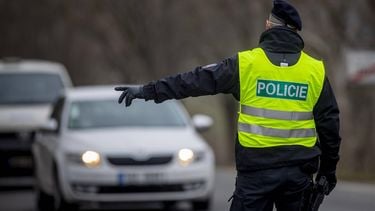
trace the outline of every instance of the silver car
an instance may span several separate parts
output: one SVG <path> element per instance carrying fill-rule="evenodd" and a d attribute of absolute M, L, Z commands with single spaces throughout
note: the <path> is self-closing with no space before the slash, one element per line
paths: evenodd
<path fill-rule="evenodd" d="M 113 92 L 113 87 L 87 87 L 69 90 L 64 97 L 59 100 L 55 106 L 50 121 L 38 135 L 33 147 L 33 153 L 36 163 L 36 170 L 38 202 L 39 210 L 72 210 L 77 209 L 82 205 L 86 206 L 101 207 L 115 203 L 136 202 L 160 202 L 165 205 L 172 206 L 175 202 L 184 201 L 192 202 L 193 209 L 208 209 L 213 192 L 214 172 L 214 156 L 211 148 L 196 131 L 210 126 L 212 122 L 209 117 L 200 115 L 196 116 L 191 120 L 181 104 L 175 100 L 160 104 L 135 100 L 134 105 L 128 108 L 117 104 L 117 93 Z"/>
<path fill-rule="evenodd" d="M 32 185 L 32 172 L 31 145 L 34 138 L 35 131 L 47 122 L 49 116 L 52 109 L 52 105 L 58 97 L 66 88 L 71 87 L 71 81 L 64 66 L 59 63 L 41 60 L 9 59 L 4 60 L 0 60 L 0 186 L 9 186 Z"/>

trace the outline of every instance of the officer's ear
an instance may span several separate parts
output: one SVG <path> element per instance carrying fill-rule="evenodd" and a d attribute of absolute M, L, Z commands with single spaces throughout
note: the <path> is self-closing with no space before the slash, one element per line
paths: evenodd
<path fill-rule="evenodd" d="M 272 26 L 271 22 L 267 19 L 266 20 L 265 26 L 266 30 L 270 29 Z"/>

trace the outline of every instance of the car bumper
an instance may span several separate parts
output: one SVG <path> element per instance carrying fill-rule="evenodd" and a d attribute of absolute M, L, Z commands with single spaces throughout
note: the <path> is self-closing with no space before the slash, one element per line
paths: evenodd
<path fill-rule="evenodd" d="M 66 171 L 62 171 L 62 178 L 67 178 L 61 181 L 65 197 L 68 201 L 75 202 L 122 202 L 127 201 L 131 202 L 144 201 L 178 201 L 208 198 L 212 194 L 214 175 L 214 165 L 209 163 L 197 163 L 187 167 L 175 166 L 172 165 L 159 167 L 154 166 L 145 168 L 134 167 L 120 168 L 104 168 L 92 169 L 76 166 L 69 166 Z"/>

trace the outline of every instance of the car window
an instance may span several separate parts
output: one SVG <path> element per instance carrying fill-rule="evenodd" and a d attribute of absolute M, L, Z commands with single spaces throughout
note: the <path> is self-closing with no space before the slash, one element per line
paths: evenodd
<path fill-rule="evenodd" d="M 15 73 L 2 73 L 0 76 L 0 104 L 33 104 L 50 103 L 54 102 L 59 95 L 63 87 L 62 79 L 57 74 L 41 73 L 27 73 L 23 74 Z"/>
<path fill-rule="evenodd" d="M 178 127 L 185 126 L 184 116 L 182 114 L 175 103 L 171 102 L 167 102 L 162 104 L 156 104 L 152 102 L 147 102 L 136 100 L 133 102 L 132 106 L 125 108 L 124 106 L 118 105 L 114 100 L 98 100 L 94 101 L 84 101 L 72 102 L 69 113 L 68 129 L 88 129 L 93 128 L 116 127 L 162 127 L 166 126 L 170 127 L 173 126 Z"/>

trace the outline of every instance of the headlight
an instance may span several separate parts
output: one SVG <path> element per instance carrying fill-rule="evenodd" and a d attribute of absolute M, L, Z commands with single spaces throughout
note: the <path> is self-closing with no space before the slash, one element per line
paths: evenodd
<path fill-rule="evenodd" d="M 193 162 L 195 157 L 194 152 L 190 149 L 181 149 L 180 151 L 179 149 L 178 156 L 179 162 L 182 166 L 186 166 Z"/>
<path fill-rule="evenodd" d="M 101 159 L 99 153 L 92 151 L 87 151 L 83 153 L 81 157 L 82 162 L 88 167 L 91 168 L 96 167 L 100 165 Z"/>

